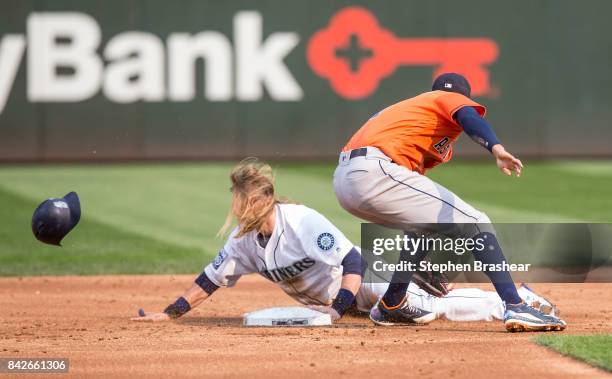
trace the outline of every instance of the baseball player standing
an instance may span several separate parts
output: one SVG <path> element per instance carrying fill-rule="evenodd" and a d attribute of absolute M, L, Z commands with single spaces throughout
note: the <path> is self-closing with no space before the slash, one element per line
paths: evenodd
<path fill-rule="evenodd" d="M 504 149 L 488 123 L 483 118 L 486 108 L 470 99 L 470 85 L 462 75 L 447 72 L 436 78 L 430 91 L 392 105 L 375 114 L 355 133 L 342 150 L 334 177 L 334 189 L 341 206 L 354 215 L 370 222 L 397 226 L 408 231 L 414 223 L 456 223 L 475 224 L 474 238 L 484 238 L 487 242 L 487 251 L 473 252 L 475 259 L 487 264 L 499 264 L 506 261 L 492 228 L 488 217 L 468 204 L 453 193 L 425 176 L 426 171 L 451 159 L 453 143 L 464 130 L 472 139 L 490 151 L 494 157 L 498 167 L 504 174 L 520 176 L 523 167 L 522 162 Z M 508 271 L 485 271 L 505 305 L 504 321 L 507 331 L 539 330 L 563 330 L 567 326 L 563 320 L 543 313 L 523 302 Z M 370 319 L 378 325 L 412 324 L 427 315 L 427 311 L 410 306 L 406 298 L 406 292 L 412 272 L 394 272 L 390 285 L 382 298 L 370 311 Z M 402 251 L 400 259 L 418 264 L 426 255 L 427 251 L 419 251 L 411 255 Z"/>

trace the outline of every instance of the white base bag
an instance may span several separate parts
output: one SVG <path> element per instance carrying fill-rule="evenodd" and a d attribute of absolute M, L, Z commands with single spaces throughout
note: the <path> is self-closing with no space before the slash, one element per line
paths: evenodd
<path fill-rule="evenodd" d="M 330 315 L 303 307 L 277 307 L 273 308 L 268 308 L 244 314 L 243 322 L 243 326 L 283 327 L 300 327 L 323 326 L 328 326 L 332 324 Z"/>

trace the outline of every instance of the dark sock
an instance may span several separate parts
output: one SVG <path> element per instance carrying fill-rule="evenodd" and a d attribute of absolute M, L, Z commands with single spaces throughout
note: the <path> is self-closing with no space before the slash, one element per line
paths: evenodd
<path fill-rule="evenodd" d="M 508 304 L 517 304 L 522 302 L 515 285 L 509 272 L 507 271 L 485 271 L 485 273 L 489 278 L 494 286 L 496 291 L 502 300 Z M 484 232 L 475 236 L 474 239 L 483 238 L 485 242 L 485 249 L 482 251 L 473 251 L 474 259 L 482 262 L 486 264 L 502 264 L 505 260 L 502 250 L 494 234 L 488 232 Z"/>
<path fill-rule="evenodd" d="M 399 305 L 403 300 L 406 295 L 407 289 L 409 284 L 405 283 L 398 283 L 390 282 L 389 286 L 382 299 L 385 306 L 389 307 L 393 307 Z"/>
<path fill-rule="evenodd" d="M 389 307 L 393 307 L 399 305 L 406 296 L 407 290 L 412 277 L 413 272 L 409 271 L 394 271 L 390 284 L 382 299 L 385 305 Z M 419 264 L 424 259 L 427 254 L 427 251 L 418 250 L 413 256 L 408 251 L 401 250 L 399 262 L 409 262 L 415 264 L 417 268 Z M 410 234 L 406 233 L 409 237 L 416 238 L 416 236 L 411 236 Z"/>

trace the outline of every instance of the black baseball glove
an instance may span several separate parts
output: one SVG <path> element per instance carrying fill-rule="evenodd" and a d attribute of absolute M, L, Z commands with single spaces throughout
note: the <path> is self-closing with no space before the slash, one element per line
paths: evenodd
<path fill-rule="evenodd" d="M 422 289 L 432 295 L 438 297 L 442 297 L 448 294 L 453 287 L 453 283 L 449 283 L 448 279 L 445 274 L 437 271 L 418 271 L 413 274 L 412 278 L 412 282 L 418 285 Z"/>

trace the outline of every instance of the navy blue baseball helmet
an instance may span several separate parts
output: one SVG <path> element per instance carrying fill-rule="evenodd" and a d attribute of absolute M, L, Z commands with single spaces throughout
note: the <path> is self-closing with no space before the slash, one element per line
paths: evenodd
<path fill-rule="evenodd" d="M 39 205 L 34 212 L 32 219 L 32 230 L 36 238 L 40 241 L 48 244 L 60 246 L 61 241 L 78 223 L 80 219 L 81 213 L 80 203 L 78 195 L 74 192 L 70 192 L 62 198 L 53 198 L 46 200 Z"/>
<path fill-rule="evenodd" d="M 469 83 L 465 77 L 459 74 L 455 73 L 445 73 L 438 76 L 434 81 L 432 86 L 432 90 L 440 90 L 449 92 L 453 92 L 461 94 L 469 98 L 471 94 L 471 87 Z"/>

